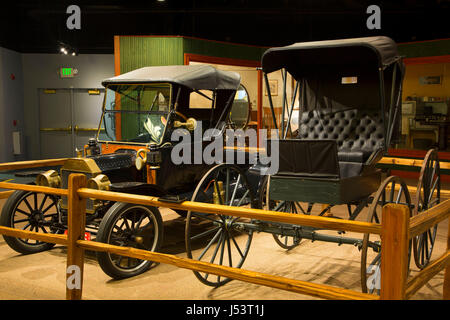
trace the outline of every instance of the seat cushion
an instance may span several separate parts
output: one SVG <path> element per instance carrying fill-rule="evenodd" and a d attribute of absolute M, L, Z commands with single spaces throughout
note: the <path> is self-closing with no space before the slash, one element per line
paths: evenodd
<path fill-rule="evenodd" d="M 328 109 L 324 109 L 319 112 L 314 110 L 301 113 L 298 132 L 298 138 L 303 139 L 315 139 L 319 140 L 326 139 L 334 139 L 337 143 L 339 153 L 341 153 L 339 160 L 351 162 L 365 162 L 375 152 L 382 148 L 384 143 L 383 125 L 381 116 L 376 110 L 369 112 L 364 110 L 350 109 L 339 111 L 333 111 Z"/>
<path fill-rule="evenodd" d="M 363 163 L 364 161 L 364 152 L 360 151 L 339 151 L 338 154 L 338 158 L 339 162 L 343 161 L 344 162 L 352 162 Z"/>

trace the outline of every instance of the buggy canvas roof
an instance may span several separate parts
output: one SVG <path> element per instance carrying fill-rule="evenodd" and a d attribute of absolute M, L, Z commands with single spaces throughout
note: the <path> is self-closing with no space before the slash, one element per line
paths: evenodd
<path fill-rule="evenodd" d="M 271 48 L 266 51 L 262 57 L 262 68 L 264 72 L 269 73 L 285 67 L 294 77 L 319 65 L 363 65 L 384 68 L 400 59 L 395 42 L 388 37 L 382 36 L 333 40 L 296 43 L 288 46 Z"/>
<path fill-rule="evenodd" d="M 103 80 L 101 85 L 106 86 L 110 84 L 131 83 L 143 83 L 166 82 L 173 83 L 185 86 L 191 89 L 202 90 L 237 90 L 240 83 L 240 75 L 235 72 L 218 70 L 212 66 L 206 65 L 176 65 L 172 66 L 156 66 L 140 68 L 115 77 Z"/>

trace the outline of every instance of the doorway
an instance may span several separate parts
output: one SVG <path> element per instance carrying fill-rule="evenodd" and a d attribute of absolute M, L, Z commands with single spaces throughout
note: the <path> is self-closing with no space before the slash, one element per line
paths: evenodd
<path fill-rule="evenodd" d="M 91 89 L 75 88 L 63 88 L 61 89 L 38 89 L 40 154 L 40 159 L 50 159 L 72 157 L 76 156 L 75 148 L 82 149 L 91 137 L 95 137 L 101 117 L 104 88 Z"/>

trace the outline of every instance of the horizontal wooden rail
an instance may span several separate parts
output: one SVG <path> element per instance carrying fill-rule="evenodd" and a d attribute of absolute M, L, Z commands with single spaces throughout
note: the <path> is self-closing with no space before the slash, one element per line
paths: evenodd
<path fill-rule="evenodd" d="M 435 225 L 449 217 L 450 217 L 450 200 L 445 200 L 447 201 L 442 202 L 420 214 L 411 218 L 410 225 L 410 238 L 421 234 Z"/>
<path fill-rule="evenodd" d="M 0 226 L 0 234 L 7 236 L 20 238 L 23 239 L 30 239 L 34 240 L 63 245 L 67 245 L 67 236 L 65 235 L 54 234 L 44 233 L 39 233 L 37 232 L 18 229 L 2 226 Z"/>
<path fill-rule="evenodd" d="M 445 189 L 441 189 L 440 192 L 440 197 L 443 198 L 450 198 L 450 190 Z M 411 196 L 415 196 L 417 192 L 417 187 L 413 186 L 407 186 L 409 193 Z M 396 184 L 395 187 L 395 191 L 401 190 L 400 189 L 400 185 Z M 386 185 L 386 189 L 388 192 L 391 188 L 391 186 L 389 184 L 387 187 Z M 434 194 L 437 195 L 437 190 L 436 191 L 435 189 Z"/>
<path fill-rule="evenodd" d="M 360 293 L 352 290 L 339 288 L 322 284 L 316 284 L 305 281 L 291 279 L 284 277 L 220 265 L 179 257 L 172 255 L 148 251 L 140 249 L 118 246 L 102 243 L 83 240 L 78 240 L 77 245 L 84 249 L 96 251 L 101 251 L 143 260 L 148 260 L 177 266 L 178 267 L 222 276 L 255 284 L 268 286 L 297 293 L 304 294 L 326 299 L 337 299 L 374 300 L 378 300 L 380 296 L 369 294 Z"/>
<path fill-rule="evenodd" d="M 61 158 L 59 159 L 35 160 L 27 161 L 21 161 L 4 163 L 0 163 L 0 171 L 16 170 L 21 169 L 30 168 L 34 168 L 52 166 L 56 166 L 63 165 L 68 158 Z"/>
<path fill-rule="evenodd" d="M 447 251 L 437 259 L 432 262 L 411 279 L 408 281 L 406 291 L 406 299 L 410 299 L 419 289 L 431 280 L 434 276 L 447 267 L 450 266 L 450 251 Z"/>
<path fill-rule="evenodd" d="M 395 165 L 410 166 L 417 167 L 421 167 L 423 163 L 423 159 L 410 159 L 404 158 L 388 157 L 384 157 L 377 163 L 382 164 Z M 450 162 L 440 162 L 440 168 L 445 170 L 450 169 Z"/>
<path fill-rule="evenodd" d="M 69 177 L 69 190 L 10 183 L 0 183 L 0 188 L 23 190 L 69 196 L 69 235 L 46 234 L 0 226 L 0 234 L 16 237 L 64 245 L 68 246 L 67 266 L 78 265 L 83 274 L 84 250 L 102 251 L 129 257 L 164 263 L 187 269 L 214 274 L 247 282 L 327 299 L 361 299 L 368 300 L 409 298 L 442 269 L 446 269 L 444 285 L 444 298 L 449 296 L 450 279 L 449 272 L 450 259 L 449 248 L 446 253 L 432 263 L 412 279 L 406 282 L 407 240 L 420 234 L 450 216 L 450 200 L 445 201 L 409 220 L 408 208 L 401 205 L 389 204 L 383 208 L 383 225 L 371 223 L 336 219 L 334 218 L 292 214 L 241 207 L 235 207 L 187 201 L 180 203 L 165 202 L 156 197 L 95 190 L 86 188 L 86 175 L 74 174 Z M 183 258 L 172 255 L 90 241 L 81 240 L 84 234 L 84 204 L 86 198 L 93 198 L 184 210 L 216 214 L 222 214 L 261 220 L 288 223 L 327 229 L 381 234 L 383 241 L 381 276 L 381 296 L 361 293 L 352 290 L 298 280 Z M 81 289 L 71 289 L 67 288 L 67 299 L 81 299 Z M 398 249 L 402 254 L 398 255 Z"/>
<path fill-rule="evenodd" d="M 0 182 L 0 188 L 4 189 L 21 190 L 34 192 L 41 193 L 51 194 L 55 195 L 66 196 L 68 195 L 68 190 L 66 189 L 54 188 L 39 186 L 26 184 L 20 184 L 5 182 Z"/>
<path fill-rule="evenodd" d="M 317 216 L 303 215 L 295 215 L 288 213 L 241 207 L 236 207 L 206 203 L 187 201 L 178 204 L 168 202 L 160 201 L 158 197 L 135 195 L 124 193 L 106 191 L 102 191 L 85 188 L 80 188 L 78 191 L 79 196 L 83 198 L 92 198 L 122 202 L 127 202 L 145 205 L 175 209 L 200 212 L 204 213 L 221 214 L 260 220 L 286 223 L 340 231 L 351 231 L 361 233 L 381 234 L 381 226 L 380 224 Z"/>

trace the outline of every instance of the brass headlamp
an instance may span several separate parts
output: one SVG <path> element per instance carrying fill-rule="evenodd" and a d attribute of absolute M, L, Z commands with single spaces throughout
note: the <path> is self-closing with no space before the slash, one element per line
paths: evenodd
<path fill-rule="evenodd" d="M 38 174 L 36 178 L 36 184 L 40 186 L 50 187 L 55 188 L 59 188 L 61 185 L 61 178 L 57 171 L 53 170 L 48 170 L 48 171 Z"/>

